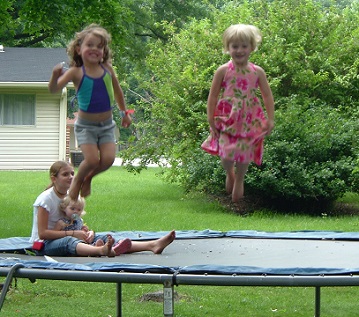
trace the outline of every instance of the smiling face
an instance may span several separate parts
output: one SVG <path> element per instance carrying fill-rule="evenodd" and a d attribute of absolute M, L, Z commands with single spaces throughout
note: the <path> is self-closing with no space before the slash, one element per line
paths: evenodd
<path fill-rule="evenodd" d="M 247 64 L 251 53 L 252 53 L 253 49 L 249 41 L 237 40 L 229 43 L 229 53 L 233 61 L 237 67 L 245 67 Z"/>
<path fill-rule="evenodd" d="M 82 59 L 84 63 L 90 63 L 97 64 L 102 62 L 103 61 L 104 53 L 104 43 L 103 39 L 99 36 L 92 33 L 89 33 L 83 40 L 81 44 L 78 48 L 78 54 L 81 55 Z"/>

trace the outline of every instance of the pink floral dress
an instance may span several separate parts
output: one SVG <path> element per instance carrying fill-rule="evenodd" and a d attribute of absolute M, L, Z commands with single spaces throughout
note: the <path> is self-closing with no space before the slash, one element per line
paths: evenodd
<path fill-rule="evenodd" d="M 249 63 L 246 69 L 236 69 L 232 61 L 228 61 L 228 69 L 222 83 L 222 91 L 215 110 L 214 116 L 216 128 L 220 131 L 220 135 L 219 139 L 214 139 L 211 134 L 201 145 L 202 149 L 213 155 L 219 155 L 221 158 L 242 163 L 249 163 L 253 161 L 258 165 L 262 163 L 263 149 L 263 142 L 265 134 L 263 128 L 266 122 L 266 118 L 262 107 L 260 101 L 256 95 L 259 85 L 259 79 L 255 64 Z"/>

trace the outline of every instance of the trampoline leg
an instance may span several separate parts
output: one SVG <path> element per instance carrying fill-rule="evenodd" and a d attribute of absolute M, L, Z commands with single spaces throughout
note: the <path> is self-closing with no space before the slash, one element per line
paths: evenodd
<path fill-rule="evenodd" d="M 16 271 L 18 269 L 24 267 L 24 265 L 20 263 L 16 263 L 16 264 L 12 266 L 7 276 L 1 292 L 0 299 L 0 311 L 1 311 L 3 304 L 11 282 L 13 277 L 13 275 Z"/>
<path fill-rule="evenodd" d="M 320 317 L 320 304 L 321 298 L 320 287 L 315 287 L 315 317 Z"/>
<path fill-rule="evenodd" d="M 174 298 L 173 293 L 174 295 L 173 285 L 170 281 L 166 281 L 164 282 L 163 297 L 163 305 L 164 317 L 173 317 L 174 315 Z"/>
<path fill-rule="evenodd" d="M 118 317 L 122 317 L 122 284 L 120 283 L 116 283 L 116 291 L 117 301 L 116 312 L 117 310 L 116 316 Z"/>

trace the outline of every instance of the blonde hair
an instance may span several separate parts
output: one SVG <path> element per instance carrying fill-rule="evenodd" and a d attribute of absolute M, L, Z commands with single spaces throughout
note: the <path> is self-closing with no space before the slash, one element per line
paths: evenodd
<path fill-rule="evenodd" d="M 59 206 L 60 211 L 65 215 L 66 215 L 65 211 L 68 206 L 71 204 L 69 203 L 73 203 L 80 206 L 79 207 L 83 210 L 82 211 L 80 215 L 81 216 L 85 215 L 86 213 L 84 209 L 85 207 L 85 200 L 83 197 L 79 196 L 77 200 L 73 200 L 70 196 L 66 196 L 60 204 Z"/>
<path fill-rule="evenodd" d="M 112 58 L 111 51 L 109 45 L 111 41 L 111 35 L 102 27 L 96 24 L 91 24 L 80 32 L 77 32 L 74 39 L 70 42 L 67 48 L 67 53 L 70 59 L 69 64 L 71 66 L 75 66 L 79 67 L 83 65 L 82 57 L 78 53 L 77 48 L 79 48 L 83 42 L 83 41 L 88 35 L 92 34 L 99 37 L 101 40 L 101 44 L 103 45 L 104 49 L 103 63 L 106 63 L 107 61 L 111 61 L 111 56 Z"/>
<path fill-rule="evenodd" d="M 223 34 L 223 41 L 224 51 L 227 53 L 229 50 L 229 43 L 236 41 L 242 41 L 249 42 L 253 51 L 257 51 L 258 47 L 262 40 L 261 32 L 258 28 L 252 25 L 240 24 L 235 24 L 227 28 Z"/>

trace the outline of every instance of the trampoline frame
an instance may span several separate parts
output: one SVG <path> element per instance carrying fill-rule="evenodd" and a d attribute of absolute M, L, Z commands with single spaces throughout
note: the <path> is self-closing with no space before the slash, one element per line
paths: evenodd
<path fill-rule="evenodd" d="M 149 284 L 162 284 L 164 297 L 163 306 L 163 315 L 166 317 L 174 317 L 174 286 L 185 285 L 220 286 L 248 286 L 289 287 L 315 287 L 315 317 L 320 317 L 320 295 L 321 287 L 350 286 L 359 286 L 359 275 L 330 275 L 310 276 L 288 275 L 241 275 L 237 274 L 229 275 L 189 274 L 182 274 L 177 272 L 172 274 L 148 273 L 111 272 L 59 270 L 24 268 L 23 264 L 18 263 L 10 267 L 0 267 L 0 276 L 6 276 L 6 280 L 0 298 L 0 312 L 9 286 L 13 277 L 23 278 L 27 278 L 34 282 L 36 279 L 55 280 L 61 280 L 91 282 L 116 283 L 117 303 L 116 307 L 117 317 L 122 317 L 122 283 Z"/>

